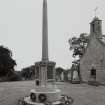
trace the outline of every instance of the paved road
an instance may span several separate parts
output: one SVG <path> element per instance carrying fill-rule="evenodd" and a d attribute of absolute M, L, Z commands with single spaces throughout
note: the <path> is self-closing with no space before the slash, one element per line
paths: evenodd
<path fill-rule="evenodd" d="M 57 83 L 58 88 L 60 88 L 62 93 L 62 94 L 66 94 L 70 96 L 74 99 L 74 101 L 73 105 L 105 105 L 105 86 L 98 86 L 100 87 L 91 86 L 84 84 L 77 84 L 61 83 Z M 22 97 L 29 95 L 29 91 L 34 88 L 34 81 L 23 81 L 25 82 L 21 81 L 23 82 L 5 82 L 0 83 L 0 105 L 17 105 L 18 99 L 20 99 Z"/>

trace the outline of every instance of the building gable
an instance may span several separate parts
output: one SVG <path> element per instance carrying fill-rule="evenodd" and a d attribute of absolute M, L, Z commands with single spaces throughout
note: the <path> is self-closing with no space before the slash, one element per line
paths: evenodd
<path fill-rule="evenodd" d="M 91 38 L 88 44 L 85 52 L 81 59 L 80 58 L 80 63 L 84 64 L 91 63 L 96 63 L 100 62 L 103 58 L 104 54 L 103 56 L 104 52 L 104 47 L 102 43 L 100 43 L 100 42 L 95 36 Z"/>
<path fill-rule="evenodd" d="M 101 19 L 100 21 L 99 18 L 95 17 L 91 23 L 90 24 L 90 40 L 88 44 L 84 54 L 83 55 L 80 59 L 80 72 L 81 80 L 86 82 L 90 82 L 88 83 L 93 82 L 91 83 L 95 82 L 94 83 L 98 82 L 99 84 L 99 82 L 103 84 L 105 84 L 105 37 L 102 33 Z"/>

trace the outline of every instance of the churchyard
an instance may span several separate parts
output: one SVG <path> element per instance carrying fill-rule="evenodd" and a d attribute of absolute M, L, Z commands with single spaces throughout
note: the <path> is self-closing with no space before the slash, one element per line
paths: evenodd
<path fill-rule="evenodd" d="M 85 84 L 72 84 L 68 83 L 58 82 L 57 84 L 56 82 L 57 86 L 61 89 L 62 94 L 67 94 L 67 95 L 72 97 L 74 101 L 72 105 L 105 105 L 105 86 L 101 86 L 95 87 L 97 86 L 92 86 Z M 29 95 L 30 90 L 34 88 L 35 81 L 22 81 L 20 82 L 1 82 L 0 85 L 0 105 L 18 105 L 18 100 L 25 96 Z"/>

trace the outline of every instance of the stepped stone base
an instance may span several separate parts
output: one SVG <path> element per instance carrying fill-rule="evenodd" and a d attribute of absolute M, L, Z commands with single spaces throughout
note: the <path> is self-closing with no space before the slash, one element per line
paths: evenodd
<path fill-rule="evenodd" d="M 36 102 L 40 102 L 38 98 L 39 95 L 41 94 L 45 94 L 46 96 L 46 101 L 48 102 L 52 102 L 60 99 L 61 95 L 61 91 L 55 87 L 49 87 L 51 86 L 47 87 L 49 86 L 45 87 L 36 87 L 35 90 L 31 90 L 30 94 L 31 93 L 34 93 L 36 96 Z"/>
<path fill-rule="evenodd" d="M 56 100 L 52 102 L 47 102 L 47 101 L 42 103 L 38 102 L 33 102 L 30 98 L 30 96 L 26 97 L 25 97 L 21 100 L 19 100 L 19 105 L 69 105 L 73 104 L 74 100 L 70 97 L 66 95 L 61 95 L 59 100 Z"/>

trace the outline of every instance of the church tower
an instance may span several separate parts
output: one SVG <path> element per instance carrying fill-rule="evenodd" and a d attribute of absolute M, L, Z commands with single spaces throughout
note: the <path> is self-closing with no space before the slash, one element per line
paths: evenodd
<path fill-rule="evenodd" d="M 98 38 L 102 37 L 102 20 L 101 20 L 97 17 L 95 16 L 90 24 L 90 35 L 94 36 L 92 35 L 94 35 L 98 37 Z"/>

